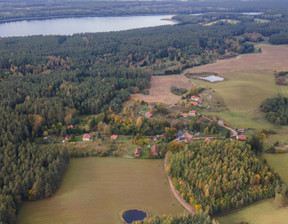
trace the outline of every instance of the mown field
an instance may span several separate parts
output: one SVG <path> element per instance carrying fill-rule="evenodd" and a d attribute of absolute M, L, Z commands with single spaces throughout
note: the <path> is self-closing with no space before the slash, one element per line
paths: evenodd
<path fill-rule="evenodd" d="M 137 208 L 147 210 L 157 215 L 182 213 L 184 210 L 174 197 L 169 188 L 163 169 L 163 160 L 141 160 L 118 158 L 94 158 L 72 159 L 68 169 L 65 174 L 60 188 L 53 197 L 43 200 L 32 202 L 25 202 L 21 207 L 17 219 L 17 224 L 32 224 L 36 223 L 49 224 L 97 223 L 101 224 L 114 223 L 121 223 L 120 214 L 122 210 Z"/>
<path fill-rule="evenodd" d="M 288 212 L 288 208 L 278 209 L 274 206 L 273 201 L 270 199 L 262 201 L 259 202 L 239 210 L 231 212 L 231 213 L 225 216 L 217 218 L 220 223 L 221 224 L 238 224 L 242 222 L 243 223 L 256 224 L 270 224 L 274 223 L 281 224 L 286 224 L 287 222 Z"/>

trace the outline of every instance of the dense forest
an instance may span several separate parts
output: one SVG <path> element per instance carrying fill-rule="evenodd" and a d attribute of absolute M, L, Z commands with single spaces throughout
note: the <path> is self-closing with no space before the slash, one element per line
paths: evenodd
<path fill-rule="evenodd" d="M 288 123 L 288 97 L 278 96 L 274 98 L 269 98 L 264 101 L 260 106 L 260 109 L 264 112 L 267 114 L 265 115 L 268 120 L 269 121 L 278 125 L 287 125 Z"/>
<path fill-rule="evenodd" d="M 194 206 L 196 210 L 203 210 L 211 214 L 215 214 L 245 205 L 261 199 L 273 197 L 275 194 L 275 189 L 277 185 L 281 185 L 281 181 L 278 175 L 276 174 L 265 164 L 257 157 L 247 144 L 241 142 L 226 140 L 219 140 L 208 143 L 204 142 L 194 142 L 188 145 L 185 150 L 172 154 L 169 158 L 170 162 L 168 166 L 169 172 L 175 187 L 180 193 L 184 200 Z"/>

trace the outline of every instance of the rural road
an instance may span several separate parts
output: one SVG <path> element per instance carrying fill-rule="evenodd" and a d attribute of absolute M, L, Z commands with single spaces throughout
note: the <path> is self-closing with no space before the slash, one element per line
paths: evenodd
<path fill-rule="evenodd" d="M 196 210 L 193 206 L 189 204 L 185 201 L 184 200 L 180 195 L 179 193 L 175 188 L 169 175 L 167 173 L 167 177 L 170 187 L 170 188 L 173 194 L 180 204 L 189 212 L 193 214 L 195 214 Z M 164 159 L 164 170 L 165 170 L 167 163 L 168 158 L 167 157 L 167 152 Z"/>

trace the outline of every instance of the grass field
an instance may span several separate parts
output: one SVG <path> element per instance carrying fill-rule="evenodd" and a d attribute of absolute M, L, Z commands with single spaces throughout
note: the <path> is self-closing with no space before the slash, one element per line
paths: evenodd
<path fill-rule="evenodd" d="M 244 223 L 255 224 L 287 224 L 288 210 L 288 208 L 277 209 L 274 205 L 272 200 L 268 199 L 254 204 L 242 209 L 237 210 L 225 216 L 224 216 L 217 218 L 220 223 L 221 224 L 238 224 L 242 222 Z"/>
<path fill-rule="evenodd" d="M 287 153 L 285 154 L 265 154 L 264 157 L 267 161 L 267 162 L 273 170 L 274 169 L 279 174 L 281 178 L 285 183 L 287 186 L 288 184 L 288 155 Z"/>
<path fill-rule="evenodd" d="M 120 213 L 123 210 L 137 208 L 147 210 L 154 214 L 160 215 L 165 214 L 173 214 L 182 213 L 184 210 L 176 200 L 171 192 L 165 177 L 163 166 L 163 160 L 142 160 L 115 158 L 94 158 L 72 159 L 68 169 L 64 176 L 61 186 L 54 196 L 48 199 L 32 202 L 25 202 L 21 207 L 17 219 L 17 224 L 32 224 L 36 223 L 47 224 L 53 223 L 62 224 L 96 223 L 98 224 L 117 223 L 121 224 Z"/>
<path fill-rule="evenodd" d="M 220 22 L 225 22 L 231 24 L 236 24 L 240 22 L 241 21 L 236 20 L 226 19 L 222 19 L 220 20 L 219 20 L 205 24 L 205 26 L 210 26 Z"/>
<path fill-rule="evenodd" d="M 226 81 L 214 83 L 211 83 L 200 80 L 192 80 L 198 86 L 208 88 L 212 88 L 218 96 L 222 97 L 225 104 L 230 110 L 218 112 L 206 112 L 206 114 L 213 114 L 227 121 L 235 128 L 253 128 L 260 129 L 264 128 L 269 129 L 275 127 L 265 119 L 264 114 L 259 111 L 260 104 L 267 98 L 275 96 L 279 93 L 287 94 L 288 88 L 284 86 L 280 87 L 274 83 L 274 78 L 273 74 L 240 72 L 232 72 L 230 73 L 221 74 L 221 77 L 224 77 Z"/>

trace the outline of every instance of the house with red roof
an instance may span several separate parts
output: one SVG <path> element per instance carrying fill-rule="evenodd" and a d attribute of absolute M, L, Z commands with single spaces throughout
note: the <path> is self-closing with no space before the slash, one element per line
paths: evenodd
<path fill-rule="evenodd" d="M 242 141 L 246 141 L 247 139 L 248 138 L 244 135 L 237 135 L 236 138 L 237 140 Z"/>
<path fill-rule="evenodd" d="M 179 113 L 179 116 L 182 117 L 188 117 L 188 114 L 186 113 Z"/>
<path fill-rule="evenodd" d="M 198 102 L 196 102 L 193 101 L 189 103 L 194 106 L 198 106 Z"/>
<path fill-rule="evenodd" d="M 110 138 L 113 140 L 117 140 L 118 139 L 118 135 L 112 135 Z"/>
<path fill-rule="evenodd" d="M 147 112 L 145 115 L 145 117 L 149 118 L 149 119 L 154 115 L 150 112 Z"/>
<path fill-rule="evenodd" d="M 139 147 L 135 149 L 134 154 L 133 152 L 134 157 L 140 157 L 140 148 Z"/>
<path fill-rule="evenodd" d="M 85 141 L 90 141 L 91 139 L 91 138 L 90 134 L 84 134 L 82 140 Z"/>
<path fill-rule="evenodd" d="M 194 110 L 190 111 L 189 112 L 189 116 L 196 116 L 196 111 Z"/>
<path fill-rule="evenodd" d="M 151 153 L 152 151 L 153 156 L 158 156 L 159 154 L 159 150 L 157 145 L 153 145 L 151 148 Z"/>

